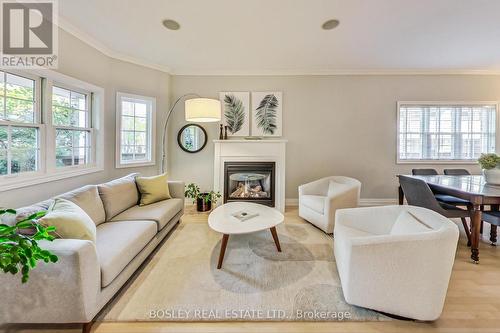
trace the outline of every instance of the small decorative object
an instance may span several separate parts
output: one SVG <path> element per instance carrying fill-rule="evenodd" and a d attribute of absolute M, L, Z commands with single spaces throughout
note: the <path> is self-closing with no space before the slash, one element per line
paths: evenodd
<path fill-rule="evenodd" d="M 224 139 L 223 132 L 223 124 L 220 124 L 219 139 L 219 140 L 223 140 Z"/>
<path fill-rule="evenodd" d="M 199 186 L 193 183 L 191 183 L 186 186 L 185 197 L 193 199 L 193 204 L 196 203 L 197 205 L 197 211 L 201 212 L 210 211 L 212 208 L 212 202 L 215 204 L 221 196 L 220 192 L 216 192 L 212 191 L 208 192 L 201 192 Z"/>
<path fill-rule="evenodd" d="M 197 124 L 187 124 L 180 129 L 178 133 L 177 139 L 179 147 L 184 151 L 188 153 L 196 153 L 202 150 L 206 146 L 207 140 L 207 134 L 205 129 L 201 126 Z"/>
<path fill-rule="evenodd" d="M 478 162 L 483 170 L 483 172 L 486 183 L 493 185 L 500 185 L 500 156 L 494 153 L 489 153 L 487 154 L 482 154 L 478 160 Z"/>
<path fill-rule="evenodd" d="M 250 119 L 249 115 L 250 109 L 250 92 L 220 92 L 219 95 L 223 110 L 223 124 L 228 127 L 229 136 L 248 136 L 250 133 Z"/>
<path fill-rule="evenodd" d="M 282 92 L 252 92 L 252 136 L 270 136 L 277 137 L 282 135 Z"/>
<path fill-rule="evenodd" d="M 228 126 L 225 126 L 224 129 L 224 140 L 227 140 L 228 138 Z"/>
<path fill-rule="evenodd" d="M 29 281 L 29 272 L 36 267 L 38 261 L 42 260 L 46 263 L 50 262 L 54 263 L 58 261 L 58 257 L 49 251 L 43 249 L 38 245 L 38 241 L 43 240 L 53 241 L 55 237 L 49 233 L 55 232 L 56 228 L 52 226 L 44 227 L 36 221 L 45 215 L 46 211 L 40 211 L 29 216 L 21 220 L 14 225 L 0 224 L 0 268 L 5 273 L 17 274 L 21 270 L 22 276 L 21 280 L 23 284 Z M 0 217 L 8 214 L 17 215 L 16 211 L 12 209 L 0 209 Z"/>
<path fill-rule="evenodd" d="M 259 214 L 255 212 L 245 211 L 238 211 L 232 214 L 231 215 L 236 218 L 242 222 L 258 216 Z"/>

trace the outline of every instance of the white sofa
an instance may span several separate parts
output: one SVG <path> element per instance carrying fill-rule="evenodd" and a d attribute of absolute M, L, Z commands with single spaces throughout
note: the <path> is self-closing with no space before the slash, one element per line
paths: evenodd
<path fill-rule="evenodd" d="M 361 183 L 357 180 L 352 178 L 340 176 L 327 177 L 299 186 L 299 216 L 321 229 L 325 232 L 329 234 L 333 233 L 334 225 L 335 213 L 337 209 L 346 208 L 353 208 L 358 207 L 361 187 Z"/>
<path fill-rule="evenodd" d="M 0 324 L 11 323 L 86 323 L 83 331 L 88 331 L 95 316 L 112 298 L 178 222 L 184 211 L 184 182 L 169 181 L 168 186 L 172 198 L 145 206 L 138 206 L 139 195 L 135 181 L 136 173 L 104 184 L 86 186 L 59 196 L 77 204 L 91 217 L 97 227 L 97 239 L 95 245 L 92 241 L 75 239 L 56 239 L 52 242 L 42 241 L 40 245 L 56 254 L 60 258 L 56 264 L 41 263 L 31 272 L 29 282 L 23 285 L 18 275 L 0 274 L 0 291 L 1 299 Z M 26 215 L 41 210 L 47 209 L 52 200 L 48 200 L 31 206 L 18 209 L 18 215 Z"/>
<path fill-rule="evenodd" d="M 424 208 L 411 206 L 386 206 L 337 210 L 334 234 L 334 253 L 346 303 L 417 320 L 430 321 L 438 319 L 443 308 L 456 251 L 459 234 L 458 227 L 452 221 L 433 211 Z"/>

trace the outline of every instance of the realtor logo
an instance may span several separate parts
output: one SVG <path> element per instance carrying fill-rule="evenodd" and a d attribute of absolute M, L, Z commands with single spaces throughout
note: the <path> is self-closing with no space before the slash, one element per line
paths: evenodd
<path fill-rule="evenodd" d="M 36 67 L 53 68 L 57 67 L 57 29 L 56 21 L 57 17 L 56 12 L 57 4 L 55 0 L 38 1 L 23 1 L 3 0 L 1 3 L 2 31 L 1 35 L 2 39 L 2 53 L 1 66 L 6 67 L 23 68 Z"/>

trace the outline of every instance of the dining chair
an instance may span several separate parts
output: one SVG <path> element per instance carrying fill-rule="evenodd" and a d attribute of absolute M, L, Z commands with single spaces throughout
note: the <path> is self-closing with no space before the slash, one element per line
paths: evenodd
<path fill-rule="evenodd" d="M 421 168 L 417 169 L 412 169 L 412 175 L 421 176 L 438 175 L 438 172 L 434 169 L 430 169 Z"/>
<path fill-rule="evenodd" d="M 466 219 L 471 217 L 469 209 L 462 209 L 456 206 L 437 200 L 437 199 L 432 191 L 425 181 L 418 179 L 401 175 L 399 177 L 400 185 L 409 205 L 423 207 L 434 211 L 448 218 L 460 218 L 462 222 L 468 241 L 467 245 L 470 246 L 471 242 L 471 238 L 470 229 Z"/>
<path fill-rule="evenodd" d="M 465 169 L 444 169 L 444 173 L 445 175 L 462 176 L 471 175 L 469 171 Z"/>
<path fill-rule="evenodd" d="M 486 222 L 491 224 L 491 228 L 490 237 L 491 245 L 496 245 L 497 239 L 497 227 L 500 226 L 500 211 L 483 211 L 482 216 L 482 221 Z"/>
<path fill-rule="evenodd" d="M 468 207 L 472 204 L 466 200 L 449 195 L 439 194 L 435 194 L 435 196 L 437 200 L 451 205 L 458 206 L 463 206 Z M 429 168 L 427 169 L 423 168 L 419 168 L 417 169 L 412 169 L 412 175 L 421 176 L 427 176 L 438 175 L 438 172 L 434 169 Z M 461 169 L 446 169 L 449 170 L 464 170 L 465 172 L 469 172 L 467 170 Z"/>

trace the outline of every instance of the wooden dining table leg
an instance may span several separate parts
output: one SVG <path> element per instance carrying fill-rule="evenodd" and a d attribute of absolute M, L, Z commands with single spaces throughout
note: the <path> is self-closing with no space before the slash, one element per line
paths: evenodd
<path fill-rule="evenodd" d="M 471 258 L 474 263 L 479 264 L 479 246 L 481 234 L 480 232 L 482 219 L 482 213 L 480 205 L 474 205 L 473 207 L 471 219 Z"/>

